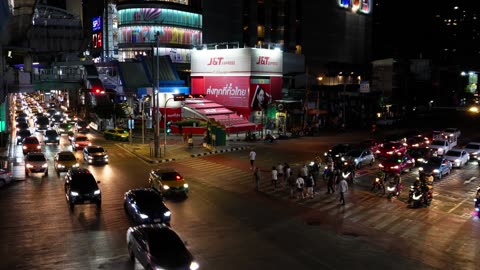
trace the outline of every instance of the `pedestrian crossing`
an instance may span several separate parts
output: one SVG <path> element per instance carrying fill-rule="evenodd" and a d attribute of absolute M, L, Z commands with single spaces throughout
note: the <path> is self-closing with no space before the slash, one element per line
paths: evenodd
<path fill-rule="evenodd" d="M 428 224 L 434 224 L 447 216 L 456 218 L 464 221 L 471 219 L 471 215 L 453 215 L 443 212 L 437 211 L 432 208 L 409 209 L 404 202 L 397 200 L 388 201 L 384 196 L 379 196 L 360 187 L 352 186 L 346 196 L 346 205 L 341 206 L 339 202 L 339 194 L 326 194 L 326 185 L 322 178 L 319 182 L 314 198 L 291 198 L 289 190 L 283 181 L 279 181 L 280 187 L 273 189 L 270 178 L 270 171 L 262 171 L 262 178 L 260 182 L 259 191 L 264 194 L 277 200 L 293 203 L 331 217 L 355 224 L 361 225 L 383 233 L 404 238 L 416 237 L 417 232 L 430 228 Z M 252 170 L 230 167 L 204 159 L 189 159 L 180 161 L 176 163 L 191 169 L 183 173 L 217 187 L 234 192 L 249 193 L 254 193 L 254 179 Z M 304 163 L 298 162 L 299 166 Z"/>

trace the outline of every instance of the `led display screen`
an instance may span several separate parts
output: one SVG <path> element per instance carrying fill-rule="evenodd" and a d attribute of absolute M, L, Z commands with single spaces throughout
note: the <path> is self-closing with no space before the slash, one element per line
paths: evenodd
<path fill-rule="evenodd" d="M 176 10 L 157 8 L 134 8 L 130 9 L 118 10 L 118 16 L 119 26 L 127 24 L 129 25 L 134 24 L 147 24 L 170 25 L 187 27 L 192 28 L 202 28 L 202 16 L 199 14 L 188 12 Z"/>
<path fill-rule="evenodd" d="M 94 31 L 98 31 L 102 29 L 102 23 L 101 16 L 97 16 L 92 19 L 92 30 Z"/>
<path fill-rule="evenodd" d="M 155 42 L 155 36 L 158 31 L 159 37 L 159 45 L 171 44 L 188 45 L 197 45 L 202 43 L 202 32 L 198 30 L 194 30 L 174 27 L 158 26 L 129 26 L 127 27 L 121 27 L 119 33 L 119 43 L 150 43 Z"/>

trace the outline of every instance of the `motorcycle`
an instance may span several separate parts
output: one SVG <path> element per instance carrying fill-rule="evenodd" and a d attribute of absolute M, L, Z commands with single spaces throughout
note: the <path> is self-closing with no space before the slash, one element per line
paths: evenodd
<path fill-rule="evenodd" d="M 423 188 L 418 186 L 411 186 L 411 188 L 409 194 L 409 198 L 408 203 L 410 207 L 415 208 L 421 207 L 428 206 L 430 205 L 433 198 L 433 196 L 431 190 L 427 188 L 427 190 L 424 186 Z"/>
<path fill-rule="evenodd" d="M 342 178 L 346 180 L 349 184 L 353 184 L 354 182 L 355 175 L 355 171 L 354 166 L 346 162 L 343 165 L 342 174 Z"/>
<path fill-rule="evenodd" d="M 265 142 L 272 143 L 276 140 L 276 137 L 270 134 L 267 134 L 264 139 Z"/>
<path fill-rule="evenodd" d="M 245 141 L 255 141 L 257 140 L 256 135 L 255 133 L 248 132 L 245 138 Z"/>
<path fill-rule="evenodd" d="M 385 191 L 383 181 L 381 178 L 377 177 L 376 177 L 372 184 L 371 191 L 375 192 L 378 191 L 383 191 L 385 194 Z"/>
<path fill-rule="evenodd" d="M 393 197 L 398 197 L 400 194 L 403 188 L 403 184 L 401 183 L 398 184 L 394 181 L 389 181 L 389 183 L 387 187 L 387 198 L 390 199 Z"/>
<path fill-rule="evenodd" d="M 478 188 L 477 189 L 476 198 L 474 198 L 474 202 L 475 214 L 478 218 L 479 217 L 480 207 L 480 187 Z"/>

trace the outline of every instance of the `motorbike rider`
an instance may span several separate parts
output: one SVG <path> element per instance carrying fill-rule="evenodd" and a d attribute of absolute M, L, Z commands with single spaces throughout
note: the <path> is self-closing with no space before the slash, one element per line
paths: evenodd
<path fill-rule="evenodd" d="M 428 205 L 429 204 L 428 200 L 431 195 L 432 192 L 431 187 L 427 182 L 425 178 L 424 177 L 423 181 L 420 181 L 420 188 L 423 195 L 423 200 L 426 205 Z"/>
<path fill-rule="evenodd" d="M 397 192 L 400 192 L 402 188 L 403 184 L 402 185 L 402 180 L 400 174 L 396 173 L 393 179 L 394 183 L 395 183 Z"/>
<path fill-rule="evenodd" d="M 385 183 L 388 176 L 387 177 L 387 173 L 381 170 L 379 171 L 378 171 L 377 175 L 372 184 L 371 191 L 374 191 L 377 187 L 377 185 L 381 185 L 380 186 L 383 191 L 384 194 L 385 192 Z M 377 181 L 378 178 L 378 183 Z"/>
<path fill-rule="evenodd" d="M 480 206 L 480 187 L 477 188 L 476 196 L 474 202 L 475 200 L 475 209 L 477 212 L 477 216 L 478 214 L 478 213 L 480 209 L 479 210 Z"/>

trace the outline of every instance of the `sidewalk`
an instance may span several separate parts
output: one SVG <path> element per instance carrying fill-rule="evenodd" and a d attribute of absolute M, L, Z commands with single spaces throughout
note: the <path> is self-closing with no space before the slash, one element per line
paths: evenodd
<path fill-rule="evenodd" d="M 194 146 L 190 147 L 183 143 L 182 135 L 168 135 L 167 138 L 166 155 L 164 152 L 165 149 L 164 144 L 164 138 L 163 133 L 160 137 L 159 157 L 155 157 L 155 153 L 153 143 L 153 136 L 150 134 L 145 136 L 144 141 L 146 143 L 142 143 L 142 139 L 141 134 L 133 133 L 133 142 L 124 142 L 116 144 L 120 147 L 132 153 L 147 162 L 152 163 L 161 163 L 196 157 L 216 154 L 228 152 L 244 150 L 249 148 L 249 146 L 242 143 L 243 139 L 240 137 L 231 140 L 227 139 L 227 145 L 223 146 L 207 147 L 203 145 L 203 136 L 194 136 Z"/>

